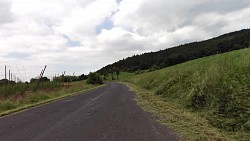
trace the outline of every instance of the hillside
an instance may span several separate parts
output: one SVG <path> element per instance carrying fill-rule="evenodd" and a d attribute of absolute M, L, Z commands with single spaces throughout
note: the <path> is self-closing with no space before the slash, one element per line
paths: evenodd
<path fill-rule="evenodd" d="M 245 48 L 249 47 L 250 39 L 250 29 L 246 29 L 230 33 L 214 38 L 204 41 L 199 42 L 195 42 L 171 48 L 167 48 L 167 49 L 156 52 L 145 53 L 141 55 L 135 55 L 106 66 L 99 70 L 98 72 L 101 73 L 105 71 L 109 71 L 110 69 L 117 68 L 124 71 L 133 72 L 137 70 L 147 70 L 154 66 L 158 66 L 159 68 L 163 68 L 181 63 L 191 60 L 203 57 L 212 55 L 231 51 Z"/>
<path fill-rule="evenodd" d="M 197 113 L 207 120 L 209 124 L 229 134 L 233 138 L 237 140 L 246 140 L 250 139 L 250 71 L 250 48 L 240 50 L 207 57 L 191 61 L 156 71 L 128 77 L 125 81 L 154 93 L 157 97 L 161 97 L 167 101 L 162 103 L 169 101 L 176 103 L 185 109 L 192 111 L 192 113 Z M 175 126 L 180 126 L 181 121 L 186 119 L 180 115 L 175 115 L 182 118 L 172 119 L 170 120 L 179 120 Z M 142 100 L 144 100 L 148 97 L 145 91 Z M 171 116 L 171 112 L 175 111 L 175 109 L 171 109 L 167 116 Z M 184 130 L 184 128 L 193 128 L 191 127 L 182 126 L 180 130 Z M 158 103 L 152 99 L 153 107 Z M 160 113 L 167 107 L 161 107 Z M 201 134 L 203 130 L 195 134 Z M 150 102 L 152 98 L 148 98 Z M 192 123 L 194 121 L 187 121 Z M 203 136 L 209 136 L 208 134 Z"/>

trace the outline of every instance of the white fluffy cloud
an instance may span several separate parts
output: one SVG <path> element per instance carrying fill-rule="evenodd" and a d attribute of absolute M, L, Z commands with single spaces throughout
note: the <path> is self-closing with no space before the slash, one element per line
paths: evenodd
<path fill-rule="evenodd" d="M 115 25 L 120 26 L 133 28 L 133 31 L 139 35 L 148 37 L 157 34 L 158 38 L 163 37 L 161 41 L 164 41 L 164 37 L 166 37 L 167 44 L 174 45 L 185 42 L 205 39 L 214 36 L 235 30 L 238 30 L 242 28 L 246 28 L 250 27 L 247 25 L 250 14 L 249 9 L 250 2 L 246 0 L 235 1 L 233 0 L 202 0 L 204 1 L 196 0 L 189 0 L 187 3 L 182 0 L 157 0 L 153 1 L 147 0 L 142 0 L 138 1 L 136 7 L 133 0 L 124 0 L 120 5 L 120 10 L 113 18 Z M 128 7 L 133 6 L 132 10 Z M 190 37 L 190 33 L 197 33 L 193 34 Z M 176 38 L 177 35 L 179 39 Z"/>
<path fill-rule="evenodd" d="M 112 0 L 31 0 L 0 0 L 0 67 L 6 64 L 14 64 L 31 66 L 36 65 L 48 65 L 48 75 L 56 74 L 65 70 L 69 72 L 86 73 L 99 69 L 107 64 L 132 55 L 142 53 L 148 51 L 154 51 L 193 41 L 207 39 L 224 33 L 242 29 L 243 28 L 249 28 L 250 4 L 249 0 L 191 0 L 187 1 L 179 0 L 124 0 L 122 1 Z"/>

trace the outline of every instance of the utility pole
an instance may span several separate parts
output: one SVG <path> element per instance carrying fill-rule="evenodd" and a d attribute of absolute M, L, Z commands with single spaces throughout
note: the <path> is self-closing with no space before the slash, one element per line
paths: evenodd
<path fill-rule="evenodd" d="M 6 68 L 6 64 L 5 67 L 5 81 L 7 79 Z"/>
<path fill-rule="evenodd" d="M 10 77 L 11 73 L 10 75 L 10 69 L 9 72 L 9 80 L 10 82 Z"/>
<path fill-rule="evenodd" d="M 41 70 L 43 71 L 41 71 L 39 79 L 35 90 L 36 91 L 39 86 L 41 80 L 45 71 L 47 67 L 47 65 L 45 65 L 44 69 Z"/>

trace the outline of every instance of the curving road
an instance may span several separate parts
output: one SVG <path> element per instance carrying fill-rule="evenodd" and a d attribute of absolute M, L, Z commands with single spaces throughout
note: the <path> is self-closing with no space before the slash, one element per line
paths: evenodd
<path fill-rule="evenodd" d="M 76 141 L 174 141 L 179 139 L 169 129 L 158 124 L 153 121 L 151 116 L 136 105 L 136 103 L 133 99 L 133 93 L 129 91 L 125 85 L 117 83 L 106 83 L 106 85 L 95 90 L 82 94 L 64 99 L 51 103 L 8 116 L 0 118 L 0 141 Z"/>

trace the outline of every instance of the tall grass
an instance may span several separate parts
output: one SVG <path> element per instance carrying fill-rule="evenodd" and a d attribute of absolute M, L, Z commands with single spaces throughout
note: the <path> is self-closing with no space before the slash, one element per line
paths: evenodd
<path fill-rule="evenodd" d="M 63 85 L 59 82 L 55 81 L 50 81 L 52 82 L 41 82 L 39 85 L 39 87 L 37 87 L 37 83 L 33 83 L 29 84 L 28 88 L 29 86 L 29 90 L 30 89 L 34 92 L 37 90 L 44 90 L 48 89 L 46 90 L 53 89 L 51 90 L 58 88 L 59 88 Z"/>
<path fill-rule="evenodd" d="M 90 85 L 85 83 L 87 82 L 83 81 L 80 81 L 76 82 L 66 83 L 62 86 L 63 85 L 58 85 L 58 83 L 46 82 L 42 84 L 39 90 L 35 92 L 31 90 L 26 91 L 26 93 L 24 96 L 15 98 L 13 100 L 13 97 L 8 97 L 0 100 L 0 116 L 6 114 L 3 114 L 4 112 L 18 108 L 25 107 L 29 107 L 30 105 L 34 105 L 48 101 L 53 100 L 67 96 L 69 96 L 77 93 L 78 92 L 86 91 L 87 90 L 99 86 L 97 85 Z M 61 87 L 57 89 L 54 88 L 57 88 L 52 86 L 56 86 L 54 85 Z M 36 85 L 32 86 L 32 83 L 30 87 L 36 87 L 34 86 Z M 50 88 L 52 89 L 47 89 Z"/>
<path fill-rule="evenodd" d="M 13 95 L 14 94 L 22 94 L 20 95 L 24 94 L 25 90 L 26 90 L 27 84 L 22 83 L 18 83 L 16 84 L 11 84 L 1 85 L 0 88 L 0 98 L 6 98 Z"/>
<path fill-rule="evenodd" d="M 154 91 L 155 94 L 165 98 L 166 99 L 177 102 L 186 108 L 196 112 L 200 112 L 214 126 L 229 132 L 243 131 L 250 134 L 250 48 L 223 54 L 208 57 L 199 59 L 160 70 L 153 72 L 139 75 L 131 77 L 126 80 L 136 85 L 146 89 Z"/>
<path fill-rule="evenodd" d="M 0 98 L 5 98 L 10 97 L 15 94 L 17 94 L 21 95 L 25 94 L 26 91 L 34 91 L 32 92 L 36 91 L 37 87 L 37 83 L 32 83 L 28 84 L 24 83 L 12 83 L 10 84 L 1 85 L 0 88 Z M 41 82 L 38 88 L 38 90 L 46 90 L 53 89 L 51 90 L 58 88 L 62 86 L 61 83 L 53 81 L 51 82 Z"/>

